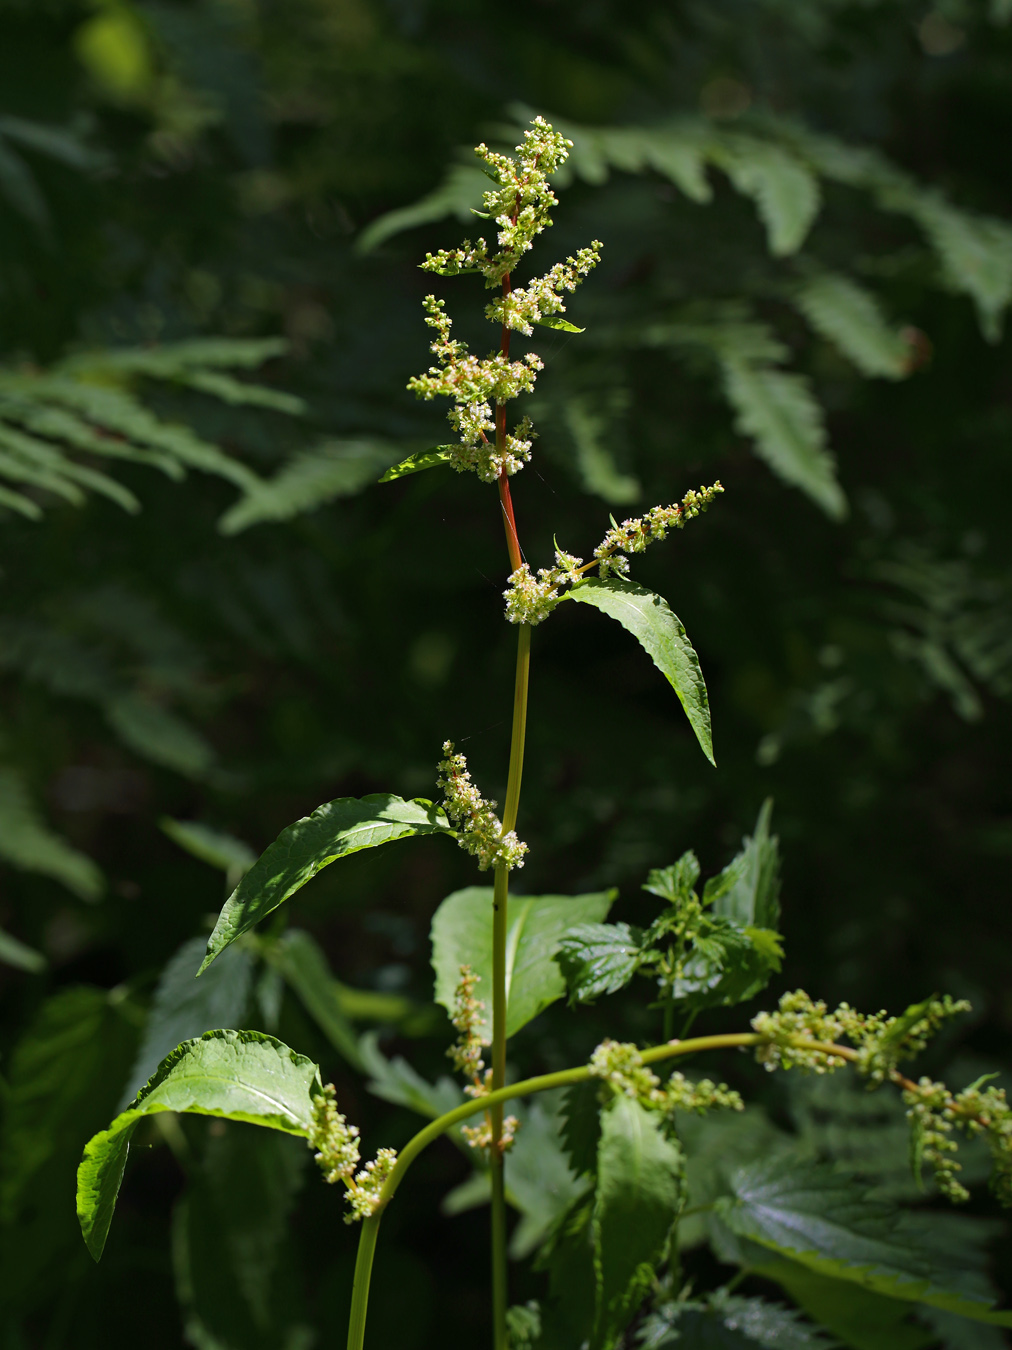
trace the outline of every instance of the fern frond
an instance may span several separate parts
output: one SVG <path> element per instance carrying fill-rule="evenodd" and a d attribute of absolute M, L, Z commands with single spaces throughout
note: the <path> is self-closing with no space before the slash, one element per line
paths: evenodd
<path fill-rule="evenodd" d="M 105 888 L 102 874 L 94 862 L 71 845 L 44 822 L 19 771 L 10 764 L 0 764 L 0 858 L 23 870 L 39 873 L 58 881 L 84 900 L 96 900 Z"/>
<path fill-rule="evenodd" d="M 260 522 L 285 520 L 339 497 L 352 494 L 379 477 L 382 472 L 403 457 L 403 448 L 373 440 L 328 440 L 296 455 L 270 480 L 258 479 L 242 498 L 223 515 L 218 525 L 223 534 L 231 535 Z"/>
<path fill-rule="evenodd" d="M 489 188 L 488 180 L 483 171 L 471 163 L 451 165 L 441 185 L 411 205 L 387 213 L 373 221 L 359 236 L 356 246 L 358 253 L 371 252 L 397 233 L 453 215 L 462 221 L 469 221 L 476 203 L 481 203 L 483 192 Z"/>
<path fill-rule="evenodd" d="M 711 153 L 714 162 L 724 168 L 735 188 L 753 199 L 767 232 L 769 250 L 775 256 L 785 256 L 798 250 L 808 233 L 820 209 L 820 193 L 817 179 L 806 164 L 788 149 L 747 135 L 727 135 L 714 142 Z"/>
<path fill-rule="evenodd" d="M 910 371 L 910 348 L 901 333 L 889 325 L 875 296 L 850 278 L 836 273 L 821 273 L 808 278 L 798 289 L 792 299 L 815 331 L 832 343 L 866 376 L 892 379 L 902 379 Z"/>

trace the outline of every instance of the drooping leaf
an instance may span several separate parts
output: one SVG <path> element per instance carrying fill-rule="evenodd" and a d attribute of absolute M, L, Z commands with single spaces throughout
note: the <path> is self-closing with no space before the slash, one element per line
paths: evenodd
<path fill-rule="evenodd" d="M 475 203 L 481 203 L 483 191 L 488 190 L 488 181 L 482 170 L 472 161 L 451 166 L 442 184 L 416 203 L 387 213 L 375 220 L 360 234 L 356 246 L 357 251 L 364 253 L 370 252 L 398 232 L 437 220 L 453 213 L 461 222 L 469 220 Z"/>
<path fill-rule="evenodd" d="M 779 839 L 769 833 L 773 802 L 769 797 L 760 809 L 753 836 L 744 838 L 742 850 L 722 872 L 707 882 L 703 892 L 703 902 L 711 904 L 713 913 L 745 927 L 751 926 L 776 931 L 780 921 L 780 872 Z"/>
<path fill-rule="evenodd" d="M 159 824 L 164 833 L 182 848 L 202 861 L 225 872 L 226 877 L 233 888 L 256 861 L 256 855 L 247 844 L 231 835 L 200 822 L 175 820 L 169 817 L 162 817 Z"/>
<path fill-rule="evenodd" d="M 558 946 L 558 962 L 564 975 L 571 1003 L 592 1001 L 601 995 L 615 992 L 626 985 L 638 969 L 642 955 L 641 932 L 624 923 L 610 924 L 592 923 L 579 925 L 568 932 Z"/>
<path fill-rule="evenodd" d="M 565 598 L 592 605 L 615 619 L 636 637 L 675 690 L 706 757 L 714 764 L 707 691 L 696 654 L 679 619 L 661 597 L 625 579 L 611 578 L 604 581 L 591 577 L 566 592 Z"/>
<path fill-rule="evenodd" d="M 578 926 L 604 918 L 617 894 L 612 891 L 579 896 L 510 897 L 506 945 L 506 1036 L 512 1036 L 551 1003 L 565 994 L 567 988 L 554 957 L 565 934 Z M 485 1006 L 477 1026 L 483 1041 L 491 1043 L 493 888 L 473 887 L 454 893 L 441 903 L 432 921 L 433 967 L 436 975 L 435 1000 L 451 1012 L 462 965 L 468 965 L 480 980 L 475 995 Z"/>
<path fill-rule="evenodd" d="M 649 1112 L 634 1099 L 619 1095 L 603 1115 L 598 1153 L 598 1179 L 592 1221 L 595 1279 L 595 1321 L 590 1350 L 612 1350 L 655 1279 L 655 1267 L 665 1254 L 671 1230 L 684 1199 L 683 1157 L 678 1144 L 664 1134 L 657 1113 Z"/>
<path fill-rule="evenodd" d="M 121 1111 L 129 1104 L 167 1056 L 182 1042 L 200 1037 L 207 1031 L 223 1027 L 235 1028 L 243 1025 L 250 994 L 254 962 L 253 954 L 241 948 L 232 948 L 203 980 L 196 980 L 195 974 L 204 953 L 205 939 L 199 936 L 184 943 L 164 967 L 155 992 L 137 1055 L 120 1103 Z"/>
<path fill-rule="evenodd" d="M 47 967 L 48 963 L 45 956 L 40 952 L 23 943 L 2 929 L 0 929 L 0 962 L 30 973 L 39 973 Z"/>
<path fill-rule="evenodd" d="M 305 1305 L 299 1286 L 297 1264 L 289 1223 L 291 1209 L 304 1177 L 308 1151 L 298 1141 L 275 1132 L 230 1123 L 220 1134 L 208 1134 L 201 1157 L 191 1170 L 188 1188 L 173 1217 L 173 1264 L 189 1342 L 202 1347 L 212 1343 L 224 1350 L 272 1350 L 306 1344 L 311 1333 L 300 1315 Z"/>
<path fill-rule="evenodd" d="M 104 890 L 104 879 L 96 864 L 48 827 L 35 807 L 23 778 L 13 766 L 0 764 L 0 858 L 22 869 L 47 875 L 60 882 L 82 899 L 94 901 Z"/>
<path fill-rule="evenodd" d="M 833 457 L 826 447 L 826 431 L 821 407 L 812 395 L 809 383 L 804 375 L 750 363 L 727 350 L 721 357 L 726 395 L 737 414 L 735 425 L 741 433 L 753 438 L 757 453 L 782 480 L 801 489 L 833 519 L 843 519 L 847 513 L 846 499 L 837 481 Z"/>
<path fill-rule="evenodd" d="M 453 446 L 438 446 L 417 452 L 389 468 L 379 479 L 380 483 L 391 481 L 434 467 L 450 463 L 452 456 Z"/>
<path fill-rule="evenodd" d="M 200 732 L 170 709 L 145 694 L 128 691 L 109 699 L 105 704 L 105 713 L 110 726 L 121 740 L 143 758 L 188 777 L 203 778 L 214 765 L 215 753 L 210 744 Z"/>
<path fill-rule="evenodd" d="M 901 333 L 887 322 L 875 296 L 850 278 L 837 273 L 823 273 L 811 277 L 799 288 L 796 298 L 797 306 L 817 332 L 831 342 L 866 376 L 899 380 L 908 374 L 911 366 L 909 345 Z"/>
<path fill-rule="evenodd" d="M 249 485 L 245 495 L 220 518 L 219 529 L 224 535 L 233 535 L 255 524 L 267 521 L 284 521 L 341 497 L 352 495 L 376 480 L 378 473 L 387 468 L 396 456 L 396 449 L 388 443 L 370 440 L 328 440 L 293 456 L 272 479 L 259 480 Z"/>
<path fill-rule="evenodd" d="M 311 936 L 303 930 L 294 929 L 287 932 L 278 940 L 264 945 L 264 956 L 279 972 L 332 1044 L 350 1064 L 357 1068 L 362 1067 L 356 1033 L 345 1013 L 336 991 L 336 984 L 323 951 Z"/>
<path fill-rule="evenodd" d="M 306 1137 L 312 1125 L 313 1098 L 322 1088 L 318 1067 L 274 1038 L 250 1031 L 216 1030 L 180 1045 L 161 1065 L 129 1109 L 117 1116 L 107 1129 L 95 1135 L 87 1144 L 78 1172 L 77 1211 L 82 1233 L 95 1261 L 102 1256 L 126 1164 L 131 1139 L 138 1122 L 147 1115 L 166 1111 L 189 1112 L 243 1121 Z"/>
<path fill-rule="evenodd" d="M 201 972 L 234 940 L 290 898 L 326 866 L 344 856 L 402 838 L 440 833 L 454 834 L 443 811 L 424 799 L 405 800 L 391 794 L 374 794 L 361 799 L 341 798 L 325 804 L 284 830 L 240 882 L 223 907 L 210 938 Z"/>
<path fill-rule="evenodd" d="M 569 398 L 563 406 L 563 419 L 572 439 L 578 468 L 585 488 L 612 504 L 621 505 L 631 503 L 642 495 L 642 486 L 634 476 L 621 472 L 607 444 L 609 427 L 603 414 L 595 409 L 586 398 Z"/>
<path fill-rule="evenodd" d="M 367 1032 L 361 1038 L 359 1044 L 359 1058 L 369 1078 L 367 1089 L 381 1099 L 400 1105 L 433 1119 L 459 1106 L 465 1099 L 462 1089 L 448 1076 L 441 1076 L 435 1084 L 427 1082 L 402 1056 L 389 1061 L 379 1049 L 377 1032 Z"/>
<path fill-rule="evenodd" d="M 926 1303 L 993 1325 L 1012 1326 L 1012 1312 L 994 1312 L 985 1284 L 952 1253 L 944 1257 L 929 1244 L 914 1215 L 902 1216 L 890 1206 L 868 1200 L 860 1187 L 827 1166 L 798 1164 L 795 1160 L 777 1160 L 740 1169 L 732 1178 L 733 1196 L 719 1199 L 715 1208 L 721 1220 L 735 1233 L 825 1276 L 847 1281 L 892 1298 Z"/>

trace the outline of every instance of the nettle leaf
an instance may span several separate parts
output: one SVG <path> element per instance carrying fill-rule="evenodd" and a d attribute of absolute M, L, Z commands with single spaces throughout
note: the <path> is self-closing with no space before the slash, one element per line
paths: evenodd
<path fill-rule="evenodd" d="M 684 1199 L 683 1157 L 678 1143 L 664 1134 L 659 1117 L 629 1097 L 618 1096 L 602 1117 L 598 1157 L 598 1180 L 592 1220 L 595 1280 L 595 1321 L 590 1350 L 612 1350 L 654 1281 L 656 1266 L 666 1253 L 671 1231 Z"/>
<path fill-rule="evenodd" d="M 652 869 L 641 889 L 667 900 L 674 905 L 682 905 L 689 901 L 700 875 L 700 866 L 694 851 L 688 850 L 673 864 L 664 869 Z"/>
<path fill-rule="evenodd" d="M 816 332 L 832 343 L 865 375 L 896 380 L 904 378 L 911 371 L 910 347 L 901 332 L 888 323 L 875 296 L 850 278 L 836 273 L 823 273 L 810 278 L 798 289 L 795 299 L 797 306 Z"/>
<path fill-rule="evenodd" d="M 596 1169 L 597 1153 L 600 1136 L 600 1082 L 595 1079 L 571 1085 L 563 1094 L 562 1117 L 562 1142 L 573 1169 L 578 1175 L 594 1173 Z"/>
<path fill-rule="evenodd" d="M 544 316 L 536 321 L 537 325 L 556 330 L 576 334 L 587 331 L 573 324 L 558 314 Z"/>
<path fill-rule="evenodd" d="M 769 930 L 740 926 L 728 920 L 715 918 L 696 936 L 689 955 L 671 986 L 673 998 L 690 1000 L 693 1008 L 732 1006 L 751 998 L 765 986 L 771 975 L 779 970 L 783 954 L 778 934 Z"/>
<path fill-rule="evenodd" d="M 417 452 L 387 469 L 378 481 L 382 483 L 396 480 L 402 477 L 451 462 L 454 446 L 439 446 Z"/>
<path fill-rule="evenodd" d="M 306 1137 L 312 1125 L 313 1100 L 322 1088 L 318 1066 L 274 1038 L 250 1031 L 216 1030 L 182 1044 L 165 1059 L 129 1109 L 119 1115 L 107 1129 L 95 1135 L 87 1144 L 78 1172 L 77 1213 L 85 1241 L 96 1262 L 102 1255 L 125 1169 L 131 1139 L 138 1122 L 147 1115 L 168 1111 L 196 1113 L 242 1121 Z"/>
<path fill-rule="evenodd" d="M 242 1026 L 252 985 L 254 955 L 243 948 L 232 948 L 203 980 L 195 980 L 195 971 L 207 943 L 199 936 L 183 944 L 163 969 L 156 989 L 140 1046 L 120 1103 L 121 1110 L 126 1107 L 155 1072 L 162 1061 L 181 1043 L 216 1028 Z"/>
<path fill-rule="evenodd" d="M 736 1172 L 731 1179 L 733 1196 L 717 1200 L 714 1211 L 733 1233 L 817 1272 L 896 1299 L 929 1304 L 988 1324 L 1012 1327 L 1012 1312 L 993 1312 L 986 1285 L 953 1251 L 942 1252 L 929 1241 L 914 1215 L 902 1215 L 893 1207 L 866 1199 L 862 1189 L 829 1166 L 800 1164 L 788 1159 L 751 1165 Z"/>
<path fill-rule="evenodd" d="M 282 976 L 331 1043 L 350 1064 L 357 1068 L 362 1068 L 357 1035 L 343 1008 L 326 956 L 313 938 L 305 931 L 294 929 L 284 934 L 278 941 L 264 944 L 264 956 Z"/>
<path fill-rule="evenodd" d="M 454 1109 L 465 1101 L 462 1089 L 447 1075 L 440 1077 L 434 1085 L 420 1075 L 409 1062 L 399 1056 L 392 1060 L 387 1059 L 378 1048 L 379 1034 L 373 1031 L 364 1034 L 359 1041 L 359 1057 L 364 1070 L 369 1076 L 366 1088 L 376 1096 L 391 1103 L 408 1108 L 427 1118 L 434 1119 Z"/>
<path fill-rule="evenodd" d="M 207 954 L 198 973 L 202 973 L 229 944 L 294 895 L 324 867 L 355 852 L 406 837 L 443 833 L 454 835 L 443 810 L 424 799 L 405 800 L 391 794 L 374 794 L 361 799 L 341 798 L 320 806 L 310 815 L 287 827 L 251 868 L 224 905 L 207 945 Z"/>
<path fill-rule="evenodd" d="M 715 1350 L 753 1350 L 757 1347 L 775 1350 L 826 1350 L 832 1344 L 820 1329 L 803 1321 L 797 1311 L 759 1298 L 743 1298 L 716 1293 L 706 1303 L 684 1302 L 667 1304 L 648 1316 L 640 1329 L 638 1343 L 642 1350 Z"/>
<path fill-rule="evenodd" d="M 643 955 L 642 932 L 625 923 L 611 924 L 593 923 L 580 925 L 569 931 L 559 944 L 557 959 L 569 991 L 570 1003 L 587 1003 L 604 994 L 612 993 L 624 987 L 637 971 Z"/>
<path fill-rule="evenodd" d="M 729 350 L 720 353 L 726 396 L 736 412 L 736 429 L 754 440 L 757 453 L 783 481 L 802 490 L 833 519 L 842 520 L 847 514 L 847 503 L 836 477 L 835 461 L 826 447 L 827 436 L 822 410 L 812 393 L 809 381 L 803 375 L 749 362 Z"/>
<path fill-rule="evenodd" d="M 562 1216 L 589 1188 L 590 1181 L 573 1173 L 561 1142 L 557 1120 L 541 1101 L 533 1101 L 527 1110 L 519 1112 L 521 1124 L 514 1143 L 505 1159 L 505 1184 L 507 1199 L 520 1212 L 521 1218 L 510 1237 L 510 1256 L 517 1260 L 524 1259 L 540 1246 Z"/>
<path fill-rule="evenodd" d="M 298 1315 L 304 1304 L 289 1226 L 292 1207 L 304 1179 L 308 1152 L 297 1140 L 275 1133 L 231 1124 L 219 1134 L 208 1134 L 199 1163 L 191 1171 L 187 1192 L 173 1214 L 172 1255 L 189 1344 L 221 1350 L 270 1350 L 307 1344 L 312 1333 Z"/>
<path fill-rule="evenodd" d="M 773 802 L 769 797 L 760 810 L 753 837 L 745 836 L 742 849 L 724 870 L 706 883 L 703 893 L 703 902 L 711 905 L 713 913 L 743 926 L 751 926 L 776 931 L 780 917 L 780 870 L 779 839 L 769 833 Z"/>
<path fill-rule="evenodd" d="M 575 928 L 605 917 L 618 892 L 612 891 L 576 896 L 511 897 L 509 901 L 506 945 L 507 1037 L 511 1036 L 566 992 L 566 983 L 554 958 L 565 935 Z M 484 1042 L 491 1043 L 493 888 L 470 887 L 450 895 L 439 907 L 432 921 L 433 965 L 436 975 L 435 1000 L 451 1012 L 462 965 L 468 965 L 479 978 L 477 997 L 486 1005 L 477 1028 Z"/>
<path fill-rule="evenodd" d="M 707 691 L 697 656 L 680 621 L 663 598 L 629 581 L 619 578 L 600 579 L 589 578 L 566 592 L 564 598 L 591 605 L 614 618 L 636 637 L 675 690 L 703 751 L 709 761 L 714 763 Z"/>

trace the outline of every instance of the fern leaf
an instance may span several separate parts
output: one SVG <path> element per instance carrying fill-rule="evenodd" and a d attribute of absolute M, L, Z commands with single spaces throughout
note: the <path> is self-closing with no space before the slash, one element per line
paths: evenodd
<path fill-rule="evenodd" d="M 563 417 L 576 451 L 577 463 L 585 489 L 616 505 L 625 505 L 637 500 L 642 494 L 641 485 L 635 477 L 620 472 L 610 452 L 602 442 L 602 433 L 605 429 L 605 419 L 593 410 L 586 400 L 575 398 L 565 404 Z"/>
<path fill-rule="evenodd" d="M 1012 226 L 999 220 L 958 210 L 935 192 L 918 192 L 910 203 L 909 212 L 918 222 L 939 256 L 946 279 L 953 288 L 970 296 L 976 306 L 982 331 L 989 342 L 997 342 L 1001 336 L 1003 315 L 1012 297 Z"/>
<path fill-rule="evenodd" d="M 910 370 L 910 353 L 908 345 L 900 333 L 889 325 L 874 295 L 849 278 L 838 274 L 826 273 L 812 277 L 801 286 L 795 297 L 795 303 L 816 332 L 830 341 L 866 376 L 893 379 L 903 378 Z"/>
<path fill-rule="evenodd" d="M 0 445 L 4 445 L 26 464 L 39 466 L 39 476 L 36 480 L 39 484 L 59 493 L 76 504 L 84 502 L 84 495 L 72 484 L 79 483 L 110 498 L 132 514 L 140 510 L 140 505 L 133 493 L 104 474 L 68 459 L 54 446 L 35 437 L 26 435 L 0 423 Z"/>
<path fill-rule="evenodd" d="M 32 444 L 32 439 L 0 424 L 0 446 L 5 447 L 0 452 L 0 473 L 14 481 L 38 486 L 76 505 L 84 503 L 84 494 L 72 483 L 52 469 L 39 464 L 38 459 L 25 449 Z"/>
<path fill-rule="evenodd" d="M 232 405 L 259 406 L 295 416 L 303 415 L 306 411 L 305 401 L 294 395 L 262 385 L 246 383 L 216 371 L 198 370 L 184 372 L 181 379 L 184 384 L 200 392 L 211 395 Z"/>
<path fill-rule="evenodd" d="M 208 337 L 190 339 L 149 348 L 128 348 L 92 351 L 78 354 L 61 362 L 57 370 L 86 380 L 92 374 L 110 371 L 148 374 L 157 378 L 170 379 L 189 369 L 225 368 L 238 369 L 257 369 L 269 360 L 285 354 L 291 346 L 285 338 L 275 337 L 254 339 Z"/>
<path fill-rule="evenodd" d="M 101 432 L 76 415 L 64 409 L 37 405 L 28 400 L 0 398 L 0 418 L 20 425 L 35 434 L 99 456 L 136 462 L 158 469 L 177 482 L 186 477 L 184 468 L 172 457 L 149 448 L 136 447 Z"/>
<path fill-rule="evenodd" d="M 806 237 L 819 211 L 820 197 L 818 181 L 806 164 L 789 150 L 751 136 L 727 136 L 714 156 L 737 190 L 753 198 L 766 229 L 770 251 L 776 256 L 785 256 L 797 251 Z"/>
<path fill-rule="evenodd" d="M 285 520 L 339 497 L 352 494 L 379 477 L 380 473 L 403 455 L 403 450 L 378 441 L 325 441 L 295 457 L 271 480 L 261 480 L 220 519 L 219 528 L 227 536 L 260 522 Z"/>
<path fill-rule="evenodd" d="M 450 167 L 442 184 L 433 191 L 413 204 L 387 213 L 375 220 L 360 234 L 356 246 L 358 252 L 367 254 L 399 232 L 452 215 L 463 221 L 471 220 L 473 208 L 482 201 L 482 195 L 489 187 L 488 180 L 482 170 L 470 164 L 458 164 Z"/>
<path fill-rule="evenodd" d="M 0 506 L 4 506 L 32 520 L 41 520 L 43 513 L 35 502 L 19 493 L 0 486 Z"/>
<path fill-rule="evenodd" d="M 83 899 L 96 900 L 101 893 L 104 885 L 101 872 L 91 859 L 74 848 L 63 838 L 48 827 L 37 810 L 20 773 L 12 765 L 0 765 L 0 857 L 21 869 L 46 875 L 58 881 Z"/>
<path fill-rule="evenodd" d="M 753 438 L 757 453 L 782 480 L 803 490 L 833 519 L 842 519 L 847 513 L 846 500 L 836 479 L 834 459 L 826 448 L 826 432 L 821 408 L 812 394 L 809 381 L 801 374 L 753 365 L 728 350 L 720 355 L 726 394 L 737 414 L 735 424 L 739 431 Z"/>

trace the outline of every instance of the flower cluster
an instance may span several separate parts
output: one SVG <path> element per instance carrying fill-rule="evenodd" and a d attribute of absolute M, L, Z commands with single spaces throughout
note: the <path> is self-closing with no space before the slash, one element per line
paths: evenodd
<path fill-rule="evenodd" d="M 619 525 L 613 521 L 613 527 L 594 551 L 594 556 L 599 565 L 599 576 L 603 579 L 612 574 L 621 576 L 628 573 L 629 565 L 625 552 L 643 552 L 650 543 L 664 539 L 671 528 L 681 529 L 689 521 L 704 512 L 717 496 L 725 490 L 718 480 L 711 487 L 703 487 L 697 492 L 691 489 L 683 498 L 681 504 L 654 507 L 642 517 L 627 519 Z"/>
<path fill-rule="evenodd" d="M 369 1162 L 356 1174 L 360 1159 L 358 1127 L 348 1125 L 345 1116 L 338 1111 L 334 1086 L 328 1083 L 314 1101 L 312 1123 L 308 1136 L 309 1146 L 317 1150 L 314 1157 L 329 1184 L 343 1181 L 347 1189 L 346 1199 L 351 1211 L 344 1217 L 347 1224 L 371 1215 L 378 1209 L 381 1188 L 397 1160 L 396 1150 L 380 1149 L 374 1161 Z"/>
<path fill-rule="evenodd" d="M 351 1212 L 345 1216 L 345 1223 L 351 1223 L 373 1215 L 378 1209 L 382 1187 L 396 1164 L 397 1156 L 396 1150 L 388 1148 L 380 1148 L 375 1159 L 367 1163 L 364 1169 L 357 1174 L 347 1196 Z"/>
<path fill-rule="evenodd" d="M 503 834 L 503 827 L 493 809 L 497 803 L 485 800 L 472 782 L 463 755 L 454 753 L 454 743 L 447 741 L 443 744 L 444 758 L 440 763 L 437 784 L 444 792 L 444 808 L 448 817 L 460 830 L 459 845 L 478 859 L 479 869 L 483 871 L 492 866 L 504 866 L 511 870 L 523 866 L 523 859 L 528 850 L 527 845 L 519 840 L 514 829 Z"/>
<path fill-rule="evenodd" d="M 529 419 L 524 418 L 499 448 L 487 440 L 486 432 L 494 431 L 493 404 L 503 404 L 533 389 L 537 373 L 544 365 L 533 351 L 512 362 L 499 351 L 481 360 L 468 351 L 466 344 L 450 337 L 452 321 L 445 312 L 445 302 L 430 295 L 425 297 L 426 323 L 437 331 L 430 348 L 438 363 L 425 374 L 413 377 L 406 386 L 425 400 L 444 394 L 455 401 L 448 418 L 460 439 L 450 463 L 458 472 L 473 470 L 485 481 L 494 482 L 504 470 L 509 475 L 516 473 L 529 458 L 533 432 Z"/>
<path fill-rule="evenodd" d="M 993 1160 L 992 1188 L 1003 1205 L 1012 1206 L 1012 1112 L 1003 1089 L 983 1086 L 986 1076 L 957 1094 L 951 1094 L 945 1084 L 922 1077 L 917 1084 L 907 1083 L 903 1095 L 913 1133 L 912 1153 L 917 1171 L 924 1162 L 931 1167 L 941 1193 L 956 1203 L 968 1199 L 970 1194 L 955 1176 L 962 1168 L 955 1158 L 958 1146 L 952 1136 L 953 1128 L 958 1128 L 970 1137 L 985 1135 Z"/>
<path fill-rule="evenodd" d="M 492 1149 L 493 1135 L 490 1114 L 486 1112 L 477 1126 L 461 1126 L 461 1132 L 471 1148 L 487 1150 Z M 500 1137 L 500 1151 L 505 1152 L 513 1145 L 519 1125 L 518 1119 L 511 1115 L 503 1119 Z"/>
<path fill-rule="evenodd" d="M 474 990 L 481 977 L 474 975 L 470 965 L 460 965 L 460 979 L 455 991 L 451 1021 L 458 1033 L 458 1040 L 446 1051 L 457 1070 L 463 1073 L 471 1080 L 471 1095 L 478 1095 L 476 1090 L 479 1086 L 483 1095 L 486 1090 L 482 1074 L 485 1067 L 482 1055 L 484 1044 L 479 1033 L 480 1015 L 484 1010 L 485 1004 L 474 997 Z"/>
<path fill-rule="evenodd" d="M 530 337 L 533 333 L 533 326 L 552 316 L 565 312 L 565 305 L 560 291 L 573 292 L 590 270 L 600 262 L 601 241 L 595 239 L 591 245 L 578 250 L 575 257 L 569 256 L 564 263 L 557 263 L 544 275 L 530 282 L 526 287 L 511 289 L 489 304 L 485 311 L 486 318 Z"/>
<path fill-rule="evenodd" d="M 739 1094 L 723 1084 L 717 1085 L 706 1079 L 694 1084 L 679 1073 L 673 1073 L 665 1084 L 646 1066 L 636 1046 L 631 1043 L 619 1043 L 606 1039 L 594 1051 L 588 1065 L 591 1075 L 602 1079 L 616 1094 L 628 1096 L 646 1107 L 660 1110 L 666 1114 L 679 1110 L 704 1114 L 708 1109 L 719 1108 L 742 1110 L 744 1105 Z"/>

